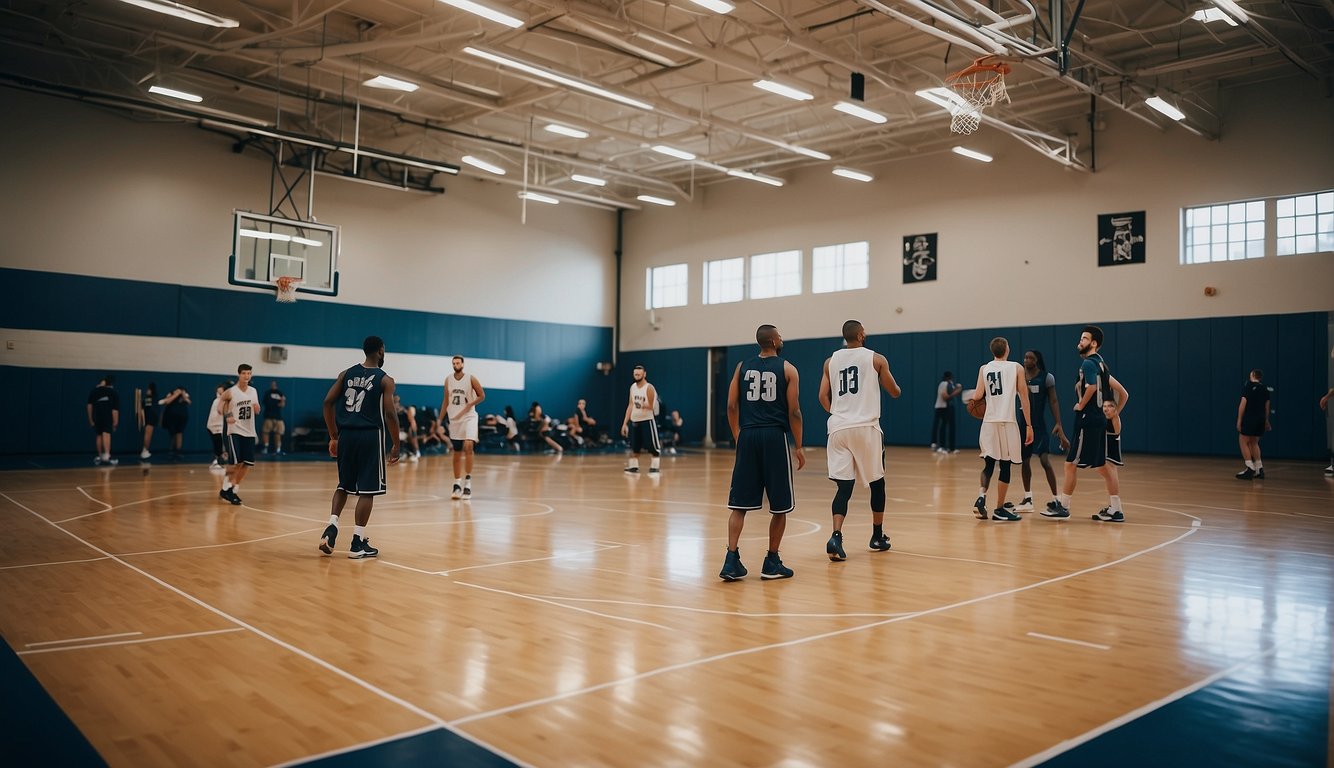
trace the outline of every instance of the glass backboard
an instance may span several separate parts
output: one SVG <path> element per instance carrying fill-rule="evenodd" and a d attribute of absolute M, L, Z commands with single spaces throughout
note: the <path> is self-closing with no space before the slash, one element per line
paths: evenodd
<path fill-rule="evenodd" d="M 339 227 L 293 220 L 236 210 L 234 214 L 233 240 L 229 280 L 231 284 L 272 289 L 279 277 L 293 277 L 299 281 L 296 291 L 336 296 L 338 287 L 336 266 L 339 247 Z"/>

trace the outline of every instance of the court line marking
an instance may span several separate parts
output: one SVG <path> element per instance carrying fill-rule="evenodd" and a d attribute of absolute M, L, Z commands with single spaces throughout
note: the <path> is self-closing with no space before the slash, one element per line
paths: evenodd
<path fill-rule="evenodd" d="M 498 708 L 449 721 L 449 725 L 456 726 L 556 702 L 673 672 L 732 658 L 783 648 L 791 647 L 944 612 L 1046 586 L 1099 571 L 1140 557 L 1176 543 L 1203 529 L 1192 528 L 1174 538 L 1108 562 L 1030 584 L 880 621 L 799 638 L 736 650 L 666 666 L 570 691 Z"/>
<path fill-rule="evenodd" d="M 668 631 L 676 631 L 672 627 L 632 618 L 603 613 L 576 606 L 566 605 L 546 598 L 470 583 L 455 580 L 453 583 L 462 586 L 534 601 L 569 610 L 576 611 L 608 619 L 653 627 Z"/>
<path fill-rule="evenodd" d="M 440 717 L 424 709 L 324 660 L 305 650 L 278 638 L 204 601 L 128 562 L 109 553 L 76 534 L 61 527 L 5 493 L 0 491 L 0 496 L 89 548 L 119 563 L 204 609 L 224 618 L 264 639 L 321 667 L 340 677 L 437 725 L 472 743 L 524 768 L 534 768 L 530 764 L 518 759 L 504 750 L 451 726 Z"/>
<path fill-rule="evenodd" d="M 118 509 L 179 496 L 190 495 L 202 492 L 203 491 L 188 491 L 171 493 L 160 496 L 137 500 L 118 505 L 111 505 L 90 495 L 82 486 L 76 486 L 77 490 L 90 500 L 106 507 L 105 509 L 55 521 L 57 525 L 103 514 Z"/>
<path fill-rule="evenodd" d="M 429 725 L 418 728 L 347 746 L 273 765 L 269 768 L 287 768 L 354 752 L 440 730 L 450 731 L 435 725 Z"/>
<path fill-rule="evenodd" d="M 541 597 L 549 600 L 612 604 L 683 611 L 699 613 L 752 618 L 849 618 L 894 617 L 907 615 L 912 612 L 878 613 L 792 613 L 788 612 L 758 613 L 699 608 L 689 606 L 649 603 L 645 602 L 594 598 L 583 598 L 554 595 L 524 595 L 528 597 Z"/>
<path fill-rule="evenodd" d="M 1056 757 L 1100 736 L 1135 720 L 1176 701 L 1228 676 L 1243 668 L 1276 652 L 1279 646 L 1276 644 L 1212 675 L 1129 712 L 1070 739 L 1065 740 L 1039 753 L 1030 756 L 1012 764 L 1010 768 L 1030 768 Z"/>
<path fill-rule="evenodd" d="M 1105 651 L 1111 650 L 1112 646 L 1049 635 L 1035 632 L 1027 632 L 1026 636 L 1042 639 L 1083 646 L 1097 649 Z"/>
<path fill-rule="evenodd" d="M 309 528 L 304 530 L 288 532 L 260 538 L 214 544 L 199 545 L 169 549 L 115 553 L 115 556 L 122 557 L 161 554 L 236 546 L 255 543 L 302 534 L 313 533 L 323 529 L 317 528 Z"/>
<path fill-rule="evenodd" d="M 0 566 L 0 570 L 5 570 L 56 565 L 72 564 L 92 562 L 108 559 L 104 557 L 92 558 L 76 560 L 22 564 L 18 565 Z"/>
<path fill-rule="evenodd" d="M 91 636 L 28 643 L 24 646 L 30 648 L 49 645 L 55 645 L 80 642 L 91 640 L 101 640 L 121 637 L 125 637 L 142 635 L 142 632 L 126 632 L 122 633 L 110 634 L 95 636 Z"/>
<path fill-rule="evenodd" d="M 957 561 L 991 565 L 1012 568 L 1016 567 L 1015 565 L 1006 563 L 957 557 L 934 555 L 911 552 L 904 550 L 896 550 L 892 548 L 888 551 L 892 554 L 935 559 Z"/>
<path fill-rule="evenodd" d="M 1264 552 L 1329 558 L 1334 558 L 1334 554 L 1304 551 L 1298 550 L 1270 549 L 1267 550 L 1259 546 L 1251 545 L 1241 545 L 1199 541 L 1191 543 L 1201 546 L 1205 546 L 1229 548 L 1238 548 L 1247 550 L 1253 553 L 1259 551 Z M 1213 532 L 1224 532 L 1218 528 Z"/>
<path fill-rule="evenodd" d="M 20 656 L 85 649 L 148 643 L 162 641 L 197 637 L 243 631 L 241 627 L 228 628 L 163 636 L 145 637 L 127 640 L 77 645 L 35 649 L 16 652 L 16 655 Z"/>

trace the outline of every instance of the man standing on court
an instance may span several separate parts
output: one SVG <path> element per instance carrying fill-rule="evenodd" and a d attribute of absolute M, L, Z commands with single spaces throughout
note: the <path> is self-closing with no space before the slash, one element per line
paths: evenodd
<path fill-rule="evenodd" d="M 634 380 L 630 387 L 629 399 L 620 435 L 629 438 L 631 454 L 628 458 L 625 473 L 636 473 L 640 472 L 639 455 L 646 447 L 652 455 L 649 472 L 655 474 L 660 472 L 660 459 L 661 445 L 655 418 L 657 395 L 655 387 L 646 381 L 646 369 L 641 365 L 636 365 L 632 373 Z"/>
<path fill-rule="evenodd" d="M 955 437 L 954 406 L 952 400 L 962 392 L 962 386 L 954 383 L 952 371 L 945 371 L 938 385 L 932 429 L 931 446 L 932 450 L 942 453 L 955 453 Z"/>
<path fill-rule="evenodd" d="M 471 500 L 471 474 L 474 464 L 474 448 L 478 440 L 478 417 L 475 406 L 485 399 L 485 392 L 478 379 L 464 371 L 465 360 L 462 356 L 456 355 L 452 357 L 453 373 L 446 377 L 444 385 L 444 399 L 441 406 L 441 413 L 446 414 L 449 420 L 448 432 L 453 448 L 453 466 L 454 480 L 450 499 Z"/>
<path fill-rule="evenodd" d="M 785 579 L 793 576 L 793 571 L 781 562 L 779 549 L 786 525 L 786 516 L 795 507 L 788 439 L 791 432 L 798 470 L 804 468 L 805 458 L 802 443 L 803 424 L 799 403 L 799 377 L 795 367 L 779 357 L 784 342 L 774 325 L 762 325 L 755 332 L 760 354 L 739 363 L 729 386 L 727 414 L 737 450 L 729 493 L 728 545 L 724 564 L 719 576 L 726 581 L 736 581 L 748 574 L 739 557 L 739 541 L 747 511 L 759 509 L 767 494 L 771 512 L 768 547 L 761 574 L 762 579 Z"/>
<path fill-rule="evenodd" d="M 119 461 L 111 457 L 111 433 L 118 427 L 119 417 L 119 395 L 114 389 L 115 377 L 108 374 L 90 391 L 87 402 L 87 417 L 95 435 L 95 443 L 97 454 L 94 460 L 95 465 L 115 466 Z"/>
<path fill-rule="evenodd" d="M 220 410 L 225 418 L 228 449 L 231 463 L 218 496 L 234 505 L 241 505 L 242 501 L 237 492 L 250 467 L 254 465 L 257 438 L 256 418 L 260 408 L 259 392 L 249 386 L 253 373 L 250 364 L 240 364 L 238 368 L 238 379 L 236 384 L 221 395 Z"/>
<path fill-rule="evenodd" d="M 1110 379 L 1110 371 L 1100 353 L 1104 336 L 1100 327 L 1090 325 L 1082 329 L 1077 351 L 1083 359 L 1076 379 L 1074 439 L 1066 459 L 1062 492 L 1054 504 L 1050 504 L 1041 514 L 1052 518 L 1066 518 L 1070 516 L 1069 504 L 1077 483 L 1077 469 L 1094 468 L 1104 477 L 1110 499 L 1109 507 L 1092 516 L 1096 520 L 1111 522 L 1124 522 L 1124 516 L 1119 495 L 1119 479 L 1106 462 L 1106 439 L 1107 421 L 1103 408 L 1104 403 L 1114 402 Z"/>
<path fill-rule="evenodd" d="M 986 410 L 979 436 L 981 455 L 984 461 L 979 496 L 974 505 L 974 514 L 980 519 L 987 520 L 986 492 L 997 463 L 1000 462 L 997 504 L 990 519 L 1002 521 L 1019 521 L 1022 517 L 1004 506 L 1012 467 L 1022 463 L 1022 448 L 1033 441 L 1034 431 L 1030 400 L 1023 366 L 1009 359 L 1009 344 L 1004 337 L 996 337 L 989 344 L 994 360 L 980 367 L 973 400 L 986 399 Z M 1018 396 L 1026 426 L 1022 438 L 1016 418 L 1015 401 Z"/>
<path fill-rule="evenodd" d="M 888 551 L 891 543 L 882 530 L 886 503 L 883 435 L 880 425 L 880 387 L 896 399 L 901 391 L 890 371 L 885 357 L 865 347 L 866 330 L 858 320 L 848 320 L 843 324 L 842 333 L 846 346 L 836 351 L 825 362 L 819 389 L 819 401 L 829 414 L 827 456 L 829 478 L 836 483 L 837 491 L 832 503 L 833 533 L 825 548 L 831 561 L 846 561 L 841 531 L 857 476 L 869 486 L 873 530 L 868 547 L 873 551 Z"/>
<path fill-rule="evenodd" d="M 329 454 L 337 459 L 338 484 L 333 496 L 330 521 L 320 539 L 319 550 L 326 555 L 332 555 L 336 541 L 340 516 L 350 494 L 359 497 L 354 512 L 355 526 L 349 553 L 351 559 L 377 557 L 378 550 L 370 545 L 364 531 L 373 510 L 374 497 L 387 491 L 384 452 L 386 430 L 392 439 L 388 464 L 395 464 L 399 460 L 400 442 L 393 406 L 395 381 L 382 370 L 385 356 L 384 342 L 378 336 L 369 336 L 363 341 L 364 363 L 349 367 L 337 377 L 323 401 L 323 417 L 330 435 Z"/>
<path fill-rule="evenodd" d="M 283 412 L 286 402 L 285 394 L 280 391 L 276 380 L 272 380 L 269 391 L 265 395 L 263 403 L 263 412 L 262 431 L 264 442 L 263 453 L 268 454 L 272 451 L 276 455 L 282 455 L 282 442 L 285 431 L 285 424 L 283 418 Z"/>

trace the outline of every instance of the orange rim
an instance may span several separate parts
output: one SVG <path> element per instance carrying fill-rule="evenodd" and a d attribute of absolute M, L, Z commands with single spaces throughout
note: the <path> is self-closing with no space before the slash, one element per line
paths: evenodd
<path fill-rule="evenodd" d="M 969 66 L 947 77 L 947 83 L 967 76 L 983 72 L 991 72 L 1001 76 L 1009 74 L 1011 70 L 1010 64 L 994 56 L 986 56 L 976 60 Z"/>

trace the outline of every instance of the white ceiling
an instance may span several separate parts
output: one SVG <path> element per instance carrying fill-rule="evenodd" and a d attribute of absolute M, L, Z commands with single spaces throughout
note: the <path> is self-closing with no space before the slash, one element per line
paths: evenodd
<path fill-rule="evenodd" d="M 1228 88 L 1294 76 L 1328 81 L 1334 68 L 1334 0 L 1236 0 L 1250 20 L 1237 26 L 1191 19 L 1194 11 L 1217 8 L 1214 0 L 767 0 L 742 0 L 724 15 L 683 0 L 483 0 L 523 22 L 513 29 L 434 0 L 188 0 L 186 4 L 240 22 L 234 29 L 204 26 L 115 0 L 4 0 L 0 7 L 0 83 L 75 97 L 163 119 L 215 118 L 205 125 L 263 145 L 265 132 L 305 137 L 287 157 L 348 174 L 353 154 L 311 148 L 313 138 L 337 146 L 375 149 L 453 167 L 467 154 L 506 169 L 503 182 L 555 194 L 569 201 L 638 208 L 640 193 L 684 201 L 702 184 L 755 182 L 726 174 L 729 169 L 781 179 L 794 168 L 815 165 L 869 170 L 896 159 L 958 145 L 946 110 L 916 95 L 987 52 L 1017 56 L 1007 80 L 1010 100 L 987 111 L 981 132 L 998 131 L 1061 164 L 1088 171 L 1092 112 L 1118 111 L 1171 130 L 1190 130 L 1206 140 L 1218 134 Z M 468 49 L 518 60 L 639 103 L 632 105 L 500 65 Z M 853 72 L 865 77 L 865 106 L 889 118 L 880 126 L 834 110 L 835 103 L 849 100 Z M 362 157 L 356 171 L 366 177 L 402 183 L 403 164 Z M 752 83 L 768 77 L 812 94 L 802 103 L 758 89 Z M 421 86 L 412 94 L 363 86 L 374 75 L 389 75 Z M 1154 93 L 1179 107 L 1187 117 L 1178 125 L 1143 104 Z M 412 186 L 442 186 L 449 178 L 409 164 Z M 202 95 L 197 105 L 147 93 L 156 84 Z M 590 136 L 578 140 L 544 130 L 551 122 L 584 129 Z M 695 154 L 695 161 L 667 157 L 650 149 L 659 143 Z M 1068 35 L 1068 64 L 1063 75 L 1054 53 Z M 604 188 L 570 179 L 572 173 L 609 180 Z M 463 174 L 498 178 L 465 164 Z M 1054 10 L 1064 31 L 1052 35 Z"/>

